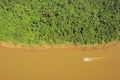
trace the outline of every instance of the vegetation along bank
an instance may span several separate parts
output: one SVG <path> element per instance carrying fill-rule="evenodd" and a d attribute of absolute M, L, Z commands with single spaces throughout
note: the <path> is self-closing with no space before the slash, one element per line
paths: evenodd
<path fill-rule="evenodd" d="M 68 43 L 76 45 L 86 44 L 84 45 L 93 44 L 102 44 L 117 40 L 120 40 L 120 0 L 0 0 L 0 42 L 24 43 L 27 44 L 64 44 Z"/>

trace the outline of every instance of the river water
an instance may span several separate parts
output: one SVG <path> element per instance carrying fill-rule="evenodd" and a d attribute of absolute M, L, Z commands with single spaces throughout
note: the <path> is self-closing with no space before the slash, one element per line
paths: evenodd
<path fill-rule="evenodd" d="M 85 50 L 81 50 L 76 48 L 72 49 L 52 49 L 34 50 L 16 49 L 12 49 L 1 47 L 0 48 L 0 80 L 120 80 L 120 44 L 103 49 L 97 49 Z M 82 59 L 87 57 L 92 58 L 97 58 L 102 57 L 104 58 L 94 60 L 87 62 Z"/>

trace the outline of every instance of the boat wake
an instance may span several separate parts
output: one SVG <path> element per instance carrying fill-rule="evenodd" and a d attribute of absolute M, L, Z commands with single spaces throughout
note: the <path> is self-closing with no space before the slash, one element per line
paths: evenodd
<path fill-rule="evenodd" d="M 100 60 L 104 58 L 106 57 L 103 57 L 93 58 L 89 57 L 86 57 L 82 58 L 82 61 L 86 62 L 90 62 L 96 60 Z"/>

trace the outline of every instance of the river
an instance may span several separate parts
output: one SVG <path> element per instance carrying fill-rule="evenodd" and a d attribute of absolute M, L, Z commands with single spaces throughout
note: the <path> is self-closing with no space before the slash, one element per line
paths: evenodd
<path fill-rule="evenodd" d="M 17 49 L 12 49 L 8 48 L 0 47 L 0 80 L 120 80 L 120 44 L 103 49 L 99 49 L 83 50 L 78 49 L 80 48 L 62 49 L 51 49 L 35 50 Z M 101 57 L 103 58 L 93 60 L 91 61 L 84 61 L 84 57 L 85 59 L 86 57 L 91 58 L 97 58 Z"/>

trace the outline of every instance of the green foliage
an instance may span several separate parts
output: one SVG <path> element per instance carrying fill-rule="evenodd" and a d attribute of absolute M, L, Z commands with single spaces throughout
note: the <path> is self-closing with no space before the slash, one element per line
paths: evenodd
<path fill-rule="evenodd" d="M 114 40 L 120 40 L 120 0 L 0 0 L 0 41 L 7 41 L 20 43 L 33 44 L 61 44 L 70 43 L 78 45 L 79 44 L 98 44 L 107 43 Z"/>

